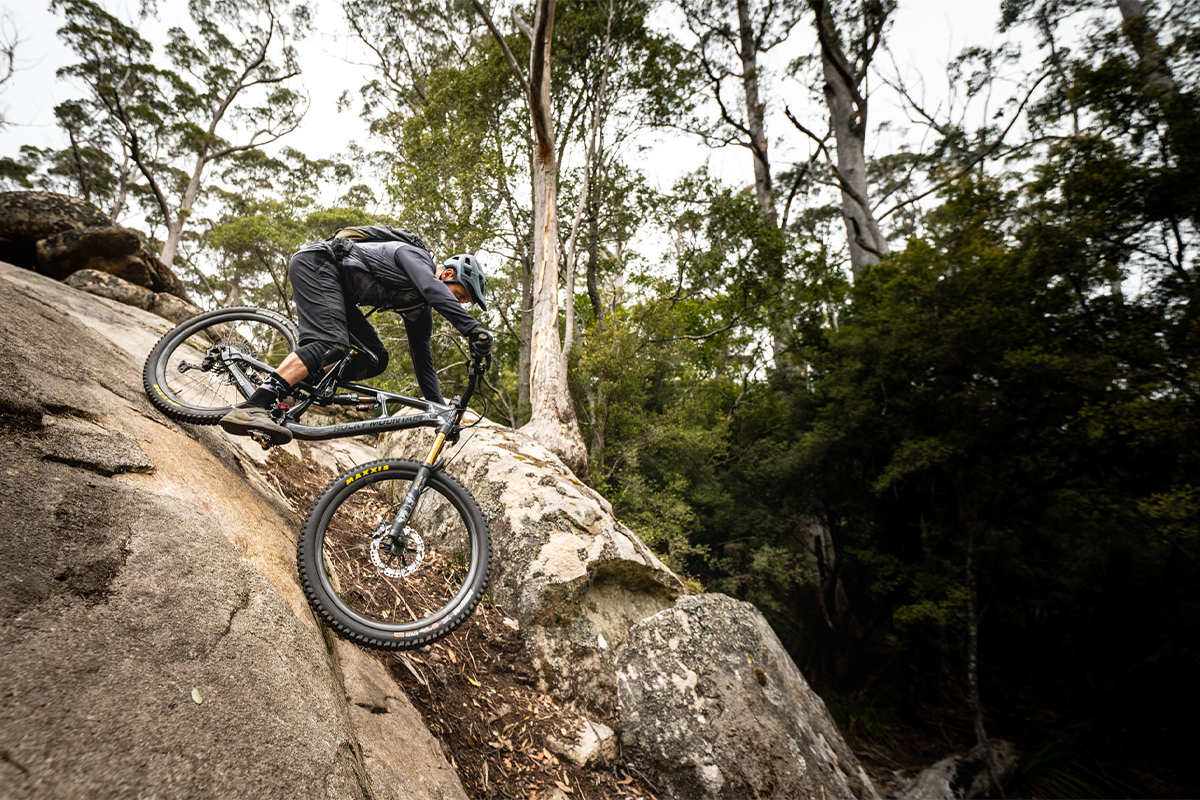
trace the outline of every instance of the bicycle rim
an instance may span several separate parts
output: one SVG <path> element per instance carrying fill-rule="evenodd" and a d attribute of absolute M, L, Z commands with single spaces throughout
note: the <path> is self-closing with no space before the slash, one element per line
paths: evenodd
<path fill-rule="evenodd" d="M 479 512 L 463 489 L 437 473 L 431 476 L 405 532 L 401 548 L 390 542 L 390 527 L 411 486 L 418 465 L 408 462 L 381 462 L 342 477 L 343 485 L 318 506 L 319 520 L 312 544 L 310 571 L 329 605 L 333 621 L 374 638 L 374 646 L 403 647 L 419 645 L 449 632 L 474 608 L 486 580 L 488 545 Z"/>
<path fill-rule="evenodd" d="M 212 320 L 197 320 L 194 326 L 181 328 L 160 353 L 154 368 L 155 387 L 170 404 L 194 413 L 220 415 L 245 399 L 227 365 L 218 355 L 222 352 L 235 356 L 239 354 L 262 364 L 277 365 L 295 346 L 294 338 L 284 323 L 264 314 L 246 311 L 215 316 Z M 242 371 L 255 386 L 263 381 L 270 370 L 252 366 L 247 362 L 238 362 Z"/>

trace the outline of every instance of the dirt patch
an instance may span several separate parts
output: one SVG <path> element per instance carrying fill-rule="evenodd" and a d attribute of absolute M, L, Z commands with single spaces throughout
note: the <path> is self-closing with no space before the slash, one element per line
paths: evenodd
<path fill-rule="evenodd" d="M 309 511 L 324 490 L 336 476 L 333 471 L 317 463 L 311 453 L 311 446 L 301 441 L 300 448 L 305 457 L 301 460 L 281 449 L 272 449 L 266 464 L 266 478 L 283 496 L 302 522 L 307 516 Z"/>
<path fill-rule="evenodd" d="M 456 632 L 427 648 L 389 656 L 391 671 L 422 715 L 431 731 L 442 743 L 468 794 L 478 800 L 510 799 L 547 800 L 559 792 L 562 797 L 595 800 L 606 798 L 656 798 L 648 781 L 621 763 L 605 769 L 583 769 L 558 757 L 547 748 L 547 737 L 569 740 L 582 714 L 537 690 L 534 670 L 526 659 L 518 631 L 498 608 L 485 601 Z"/>

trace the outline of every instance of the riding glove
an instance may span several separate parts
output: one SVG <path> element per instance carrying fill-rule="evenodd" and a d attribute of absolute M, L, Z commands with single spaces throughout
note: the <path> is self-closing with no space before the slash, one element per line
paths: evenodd
<path fill-rule="evenodd" d="M 488 356 L 492 351 L 494 340 L 492 334 L 485 330 L 481 329 L 470 335 L 469 340 L 470 353 L 473 358 L 482 358 Z"/>

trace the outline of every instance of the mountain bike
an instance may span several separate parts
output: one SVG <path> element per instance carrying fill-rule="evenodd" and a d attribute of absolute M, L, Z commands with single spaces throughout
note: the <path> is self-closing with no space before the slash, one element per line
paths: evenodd
<path fill-rule="evenodd" d="M 323 492 L 305 520 L 298 540 L 298 572 L 306 597 L 319 618 L 340 636 L 363 646 L 384 649 L 408 649 L 424 646 L 450 633 L 473 612 L 487 584 L 491 549 L 489 531 L 476 501 L 462 485 L 443 471 L 445 444 L 457 442 L 468 404 L 489 364 L 490 358 L 471 358 L 466 389 L 447 406 L 341 379 L 343 373 L 361 345 L 352 340 L 349 354 L 316 381 L 302 381 L 272 413 L 299 440 L 320 440 L 420 427 L 436 428 L 435 438 L 423 461 L 388 459 L 359 465 L 338 476 Z M 260 308 L 226 308 L 199 314 L 166 333 L 151 350 L 143 369 L 143 385 L 152 404 L 172 419 L 194 424 L 215 424 L 235 404 L 250 396 L 279 362 L 297 347 L 297 328 L 288 317 Z M 312 408 L 378 413 L 370 418 L 310 425 L 301 422 L 302 415 Z M 418 413 L 391 414 L 397 405 L 417 409 Z M 266 449 L 271 440 L 255 438 Z"/>

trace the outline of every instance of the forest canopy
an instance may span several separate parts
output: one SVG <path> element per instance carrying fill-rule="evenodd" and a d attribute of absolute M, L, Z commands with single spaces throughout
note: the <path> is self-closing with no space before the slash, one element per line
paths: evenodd
<path fill-rule="evenodd" d="M 417 231 L 439 256 L 478 251 L 492 267 L 486 324 L 499 334 L 487 414 L 549 441 L 643 539 L 696 586 L 757 603 L 856 745 L 881 767 L 908 766 L 996 736 L 1016 741 L 1025 755 L 1018 794 L 1048 796 L 1185 794 L 1186 703 L 1200 662 L 1200 430 L 1200 273 L 1196 272 L 1200 209 L 1200 5 L 1139 0 L 1002 0 L 999 44 L 955 53 L 944 66 L 949 93 L 934 103 L 898 69 L 888 40 L 902 0 L 535 0 L 532 4 L 343 2 L 341 19 L 371 71 L 341 102 L 369 124 L 369 137 L 346 153 L 301 153 L 287 138 L 307 116 L 334 118 L 335 108 L 308 108 L 299 43 L 313 29 L 308 6 L 283 0 L 190 0 L 179 19 L 126 18 L 95 0 L 52 1 L 71 60 L 58 74 L 76 93 L 53 109 L 62 145 L 34 141 L 0 157 L 2 186 L 73 193 L 147 235 L 204 306 L 259 305 L 294 314 L 285 269 L 292 251 L 345 225 L 384 222 Z M 660 186 L 645 153 L 651 136 L 669 136 L 695 163 L 672 185 Z M 415 389 L 398 320 L 380 325 L 396 365 L 384 379 L 390 389 Z M 20 39 L 0 24 L 0 91 L 20 79 Z M 463 369 L 462 341 L 443 325 L 433 346 L 443 372 Z M 705 167 L 717 147 L 742 153 L 743 174 L 733 181 Z M 904 130 L 878 111 L 884 102 L 904 108 Z"/>

